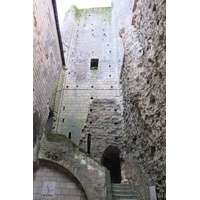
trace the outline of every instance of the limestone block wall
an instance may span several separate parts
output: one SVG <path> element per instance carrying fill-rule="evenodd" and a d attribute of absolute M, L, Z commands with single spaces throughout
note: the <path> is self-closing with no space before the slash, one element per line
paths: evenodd
<path fill-rule="evenodd" d="M 38 169 L 34 171 L 33 176 L 33 200 L 53 199 L 56 200 L 87 200 L 87 197 L 83 188 L 79 181 L 75 178 L 73 174 L 71 174 L 68 170 L 57 164 L 49 161 L 44 160 L 40 160 L 40 164 Z M 55 183 L 55 188 L 54 192 L 52 196 L 49 196 L 42 194 L 43 186 L 46 182 L 51 182 Z"/>
<path fill-rule="evenodd" d="M 71 44 L 69 52 L 69 58 L 68 63 L 66 60 L 68 70 L 66 72 L 63 90 L 63 95 L 61 101 L 60 111 L 57 116 L 57 120 L 55 123 L 55 133 L 62 134 L 68 136 L 70 132 L 72 140 L 77 144 L 83 136 L 82 131 L 86 123 L 90 105 L 94 99 L 115 99 L 122 107 L 122 97 L 121 86 L 119 83 L 119 64 L 117 50 L 117 40 L 119 36 L 116 34 L 115 21 L 114 15 L 111 7 L 105 8 L 77 9 L 74 5 L 70 10 L 64 20 L 69 20 L 69 17 L 73 22 L 73 28 L 75 25 L 75 31 L 72 37 L 73 42 Z M 62 38 L 66 38 L 64 44 L 68 40 L 66 36 L 68 34 L 67 23 L 64 22 L 62 29 Z M 91 59 L 98 59 L 98 69 L 91 69 Z M 76 22 L 74 22 L 74 18 L 76 18 Z M 68 58 L 67 54 L 64 58 Z M 74 17 L 71 16 L 74 13 Z"/>
<path fill-rule="evenodd" d="M 119 30 L 124 27 L 130 24 L 132 20 L 132 13 L 133 7 L 135 0 L 113 0 L 112 3 L 113 9 L 115 13 L 116 19 L 116 23 L 117 21 L 116 26 L 117 30 Z"/>
<path fill-rule="evenodd" d="M 124 129 L 127 134 L 127 152 L 125 170 L 127 178 L 131 179 L 140 193 L 143 199 L 149 199 L 149 185 L 156 185 L 157 199 L 165 199 L 165 180 L 166 176 L 165 169 L 166 154 L 165 150 L 166 146 L 166 115 L 165 111 L 166 107 L 166 100 L 165 96 L 166 86 L 166 41 L 165 24 L 166 20 L 165 5 L 165 1 L 137 0 L 134 5 L 133 12 L 132 25 L 126 26 L 119 31 L 122 38 L 125 52 L 123 69 L 121 78 L 123 83 L 125 128 Z"/>
<path fill-rule="evenodd" d="M 68 67 L 70 60 L 71 51 L 75 36 L 76 26 L 77 26 L 76 11 L 72 5 L 71 9 L 70 9 L 66 12 L 62 27 L 61 31 L 62 37 L 63 50 L 64 50 L 65 61 L 67 65 L 66 67 L 68 68 Z"/>
<path fill-rule="evenodd" d="M 123 42 L 119 36 L 119 32 L 122 28 L 130 25 L 132 20 L 133 13 L 132 12 L 133 5 L 135 1 L 136 0 L 113 0 L 112 3 L 113 10 L 113 14 L 115 17 L 115 29 L 117 36 L 117 50 L 119 65 L 119 77 L 120 75 L 123 63 L 124 55 L 124 51 Z"/>
<path fill-rule="evenodd" d="M 50 109 L 53 103 L 53 96 L 62 67 L 61 57 L 60 52 L 55 20 L 54 15 L 53 8 L 51 0 L 34 0 L 33 3 L 33 125 L 33 144 L 35 145 L 37 137 L 40 137 L 42 132 L 44 131 L 45 126 L 49 113 Z"/>

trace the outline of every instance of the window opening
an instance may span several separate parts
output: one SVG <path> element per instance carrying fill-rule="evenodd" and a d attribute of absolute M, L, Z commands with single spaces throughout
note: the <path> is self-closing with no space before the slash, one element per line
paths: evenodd
<path fill-rule="evenodd" d="M 91 134 L 89 132 L 87 140 L 87 152 L 90 156 L 90 152 L 91 142 Z"/>
<path fill-rule="evenodd" d="M 91 63 L 90 68 L 92 70 L 98 69 L 98 67 L 99 59 L 91 59 Z"/>
<path fill-rule="evenodd" d="M 71 132 L 69 132 L 68 138 L 71 139 Z"/>

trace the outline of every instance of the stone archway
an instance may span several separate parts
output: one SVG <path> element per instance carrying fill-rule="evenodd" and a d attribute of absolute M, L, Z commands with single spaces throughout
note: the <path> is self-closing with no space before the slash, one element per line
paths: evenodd
<path fill-rule="evenodd" d="M 110 172 L 111 183 L 121 183 L 121 171 L 120 162 L 120 158 L 119 153 L 120 155 L 120 151 L 117 147 L 111 146 L 109 146 L 104 152 L 102 158 L 102 162 L 101 160 L 102 165 L 104 165 Z"/>
<path fill-rule="evenodd" d="M 83 199 L 88 200 L 87 195 L 81 183 L 74 174 L 71 173 L 68 169 L 57 163 L 49 160 L 41 159 L 40 158 L 38 168 L 34 170 L 33 174 L 33 178 L 34 192 L 33 199 L 42 199 L 46 197 L 56 199 L 54 200 L 67 199 Z M 46 185 L 49 186 L 48 191 L 45 190 Z M 48 194 L 49 190 L 51 194 Z"/>

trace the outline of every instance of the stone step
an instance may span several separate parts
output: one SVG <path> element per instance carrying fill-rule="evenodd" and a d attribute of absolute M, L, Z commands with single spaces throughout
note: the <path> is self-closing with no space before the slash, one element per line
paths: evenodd
<path fill-rule="evenodd" d="M 125 187 L 112 187 L 113 190 L 120 190 L 118 191 L 123 190 L 125 191 L 126 190 L 132 190 L 131 186 L 127 187 L 129 186 Z"/>
<path fill-rule="evenodd" d="M 131 197 L 117 196 L 113 196 L 113 199 L 116 200 L 123 200 L 121 199 L 125 200 L 123 199 L 132 200 L 140 200 L 136 197 Z"/>
<path fill-rule="evenodd" d="M 117 193 L 124 192 L 126 193 L 127 192 L 131 191 L 132 193 L 132 189 L 130 188 L 112 188 L 112 191 Z"/>
<path fill-rule="evenodd" d="M 113 200 L 140 200 L 136 198 L 129 198 L 129 199 L 122 197 L 116 197 L 118 198 L 113 198 Z"/>
<path fill-rule="evenodd" d="M 138 200 L 137 194 L 135 193 L 134 192 L 130 184 L 118 184 L 112 183 L 112 191 L 114 200 Z"/>
<path fill-rule="evenodd" d="M 112 190 L 113 195 L 122 195 L 123 197 L 123 194 L 128 195 L 134 196 L 137 197 L 137 195 L 131 190 Z"/>
<path fill-rule="evenodd" d="M 121 197 L 119 198 L 114 198 L 114 200 L 140 200 L 136 198 L 131 198 L 129 199 Z"/>
<path fill-rule="evenodd" d="M 115 188 L 131 188 L 131 185 L 129 184 L 120 184 L 112 183 L 112 187 Z"/>
<path fill-rule="evenodd" d="M 113 194 L 114 197 L 125 197 L 129 199 L 129 198 L 133 198 L 134 197 L 135 199 L 136 195 L 128 194 Z"/>
<path fill-rule="evenodd" d="M 112 183 L 112 186 L 125 186 L 129 185 L 130 187 L 130 183 L 123 184 L 121 183 Z"/>
<path fill-rule="evenodd" d="M 126 191 L 131 190 L 132 191 L 133 190 L 131 186 L 127 187 L 129 186 L 125 187 L 112 187 L 113 190 L 122 191 L 120 190 Z"/>
<path fill-rule="evenodd" d="M 137 198 L 133 197 L 127 197 L 129 198 L 125 197 L 114 197 L 113 200 L 139 200 Z"/>

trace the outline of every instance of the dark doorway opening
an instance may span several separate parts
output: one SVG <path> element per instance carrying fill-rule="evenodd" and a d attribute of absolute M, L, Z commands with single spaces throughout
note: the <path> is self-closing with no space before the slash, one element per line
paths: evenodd
<path fill-rule="evenodd" d="M 110 172 L 111 183 L 121 183 L 121 175 L 120 158 L 119 153 L 120 153 L 119 149 L 117 147 L 109 146 L 105 151 L 102 157 L 102 163 Z"/>

